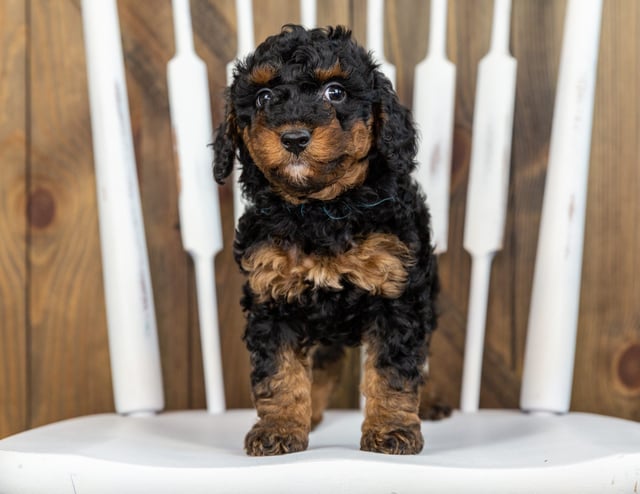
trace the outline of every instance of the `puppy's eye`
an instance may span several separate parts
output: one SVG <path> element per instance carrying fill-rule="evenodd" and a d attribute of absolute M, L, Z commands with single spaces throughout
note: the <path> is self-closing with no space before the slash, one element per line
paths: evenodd
<path fill-rule="evenodd" d="M 336 83 L 330 83 L 324 88 L 323 95 L 323 99 L 330 102 L 335 103 L 339 103 L 345 100 L 347 95 L 346 91 L 340 84 Z"/>
<path fill-rule="evenodd" d="M 272 100 L 273 96 L 273 92 L 267 88 L 263 88 L 256 94 L 255 104 L 257 108 L 263 108 L 268 102 Z"/>

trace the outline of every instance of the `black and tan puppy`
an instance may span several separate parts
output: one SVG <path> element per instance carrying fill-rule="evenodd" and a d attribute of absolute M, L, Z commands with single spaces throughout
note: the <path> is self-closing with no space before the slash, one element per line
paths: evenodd
<path fill-rule="evenodd" d="M 311 427 L 321 420 L 345 345 L 366 344 L 367 354 L 363 384 L 366 406 L 361 443 L 362 450 L 394 454 L 416 454 L 424 447 L 418 414 L 419 393 L 429 336 L 435 325 L 434 299 L 438 291 L 436 261 L 431 247 L 429 217 L 424 198 L 410 175 L 415 166 L 416 134 L 410 112 L 400 104 L 391 84 L 378 69 L 370 55 L 353 41 L 345 28 L 307 30 L 297 26 L 286 26 L 280 34 L 270 37 L 236 67 L 234 80 L 227 94 L 226 117 L 215 138 L 215 179 L 221 184 L 231 172 L 236 155 L 242 166 L 240 181 L 249 206 L 239 223 L 234 246 L 235 258 L 248 277 L 242 302 L 248 318 L 245 340 L 251 356 L 253 396 L 259 419 L 244 441 L 249 455 L 272 455 L 305 450 Z"/>

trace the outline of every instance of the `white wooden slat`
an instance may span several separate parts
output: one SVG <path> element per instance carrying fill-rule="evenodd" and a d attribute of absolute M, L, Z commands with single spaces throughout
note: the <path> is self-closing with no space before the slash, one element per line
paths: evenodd
<path fill-rule="evenodd" d="M 102 256 L 112 377 L 116 410 L 120 413 L 131 414 L 152 413 L 163 409 L 164 401 L 155 312 L 135 161 L 116 0 L 82 0 L 82 7 L 95 166 Z"/>
<path fill-rule="evenodd" d="M 416 66 L 414 80 L 413 115 L 421 135 L 417 157 L 418 165 L 416 172 L 416 178 L 425 192 L 431 215 L 432 235 L 436 255 L 446 252 L 448 245 L 448 237 L 451 167 L 454 119 L 456 67 L 446 58 L 446 40 L 447 0 L 431 0 L 429 43 L 429 50 L 426 58 Z"/>
<path fill-rule="evenodd" d="M 301 23 L 305 28 L 310 29 L 317 27 L 317 4 L 316 0 L 300 0 L 301 18 Z"/>
<path fill-rule="evenodd" d="M 175 157 L 178 162 L 179 208 L 181 235 L 184 248 L 193 257 L 196 276 L 200 329 L 207 408 L 210 413 L 224 412 L 225 403 L 216 296 L 215 288 L 214 257 L 222 249 L 223 243 L 218 193 L 218 189 L 211 176 L 212 153 L 208 145 L 212 135 L 212 125 L 207 67 L 194 51 L 189 0 L 173 0 L 174 27 L 176 42 L 176 54 L 169 62 L 167 70 L 171 121 L 174 139 Z"/>
<path fill-rule="evenodd" d="M 602 0 L 569 0 L 567 7 L 550 146 L 549 161 L 542 209 L 527 336 L 520 404 L 525 410 L 567 413 L 570 404 L 579 306 L 583 245 L 592 121 L 602 8 Z"/>
<path fill-rule="evenodd" d="M 464 360 L 461 399 L 461 410 L 469 412 L 478 411 L 479 398 L 486 317 L 486 307 L 488 302 L 491 261 L 494 255 L 502 246 L 506 216 L 516 82 L 516 61 L 509 53 L 509 32 L 511 13 L 511 0 L 495 0 L 494 7 L 491 48 L 479 64 L 474 117 L 469 183 L 465 218 L 464 247 L 471 254 L 473 263 Z"/>

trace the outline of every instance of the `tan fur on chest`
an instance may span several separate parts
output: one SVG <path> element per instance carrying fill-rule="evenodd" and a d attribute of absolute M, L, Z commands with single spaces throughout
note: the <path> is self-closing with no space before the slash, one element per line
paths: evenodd
<path fill-rule="evenodd" d="M 394 235 L 389 234 L 373 233 L 343 253 L 335 256 L 322 256 L 315 254 L 305 254 L 296 247 L 284 247 L 264 243 L 251 250 L 242 261 L 242 267 L 249 275 L 249 285 L 260 301 L 284 299 L 291 303 L 307 290 L 320 289 L 341 290 L 345 280 L 373 295 L 378 295 L 388 298 L 397 298 L 403 293 L 408 277 L 407 271 L 415 262 L 410 249 Z"/>

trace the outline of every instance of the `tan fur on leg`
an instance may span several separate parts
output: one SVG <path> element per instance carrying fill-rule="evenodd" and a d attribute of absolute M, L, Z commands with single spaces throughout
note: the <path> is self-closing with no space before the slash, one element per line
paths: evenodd
<path fill-rule="evenodd" d="M 362 389 L 366 399 L 365 418 L 362 428 L 361 450 L 391 454 L 418 454 L 422 449 L 424 443 L 420 428 L 421 424 L 418 415 L 419 398 L 417 389 L 411 389 L 409 385 L 404 389 L 396 390 L 391 387 L 385 372 L 375 366 L 378 357 L 373 349 L 369 347 L 365 365 Z"/>
<path fill-rule="evenodd" d="M 290 349 L 284 349 L 280 355 L 278 371 L 273 375 L 257 384 L 253 390 L 254 400 L 259 419 L 245 438 L 245 448 L 248 454 L 254 456 L 268 456 L 301 451 L 307 449 L 311 420 L 311 399 L 310 394 L 311 384 L 308 357 Z"/>

